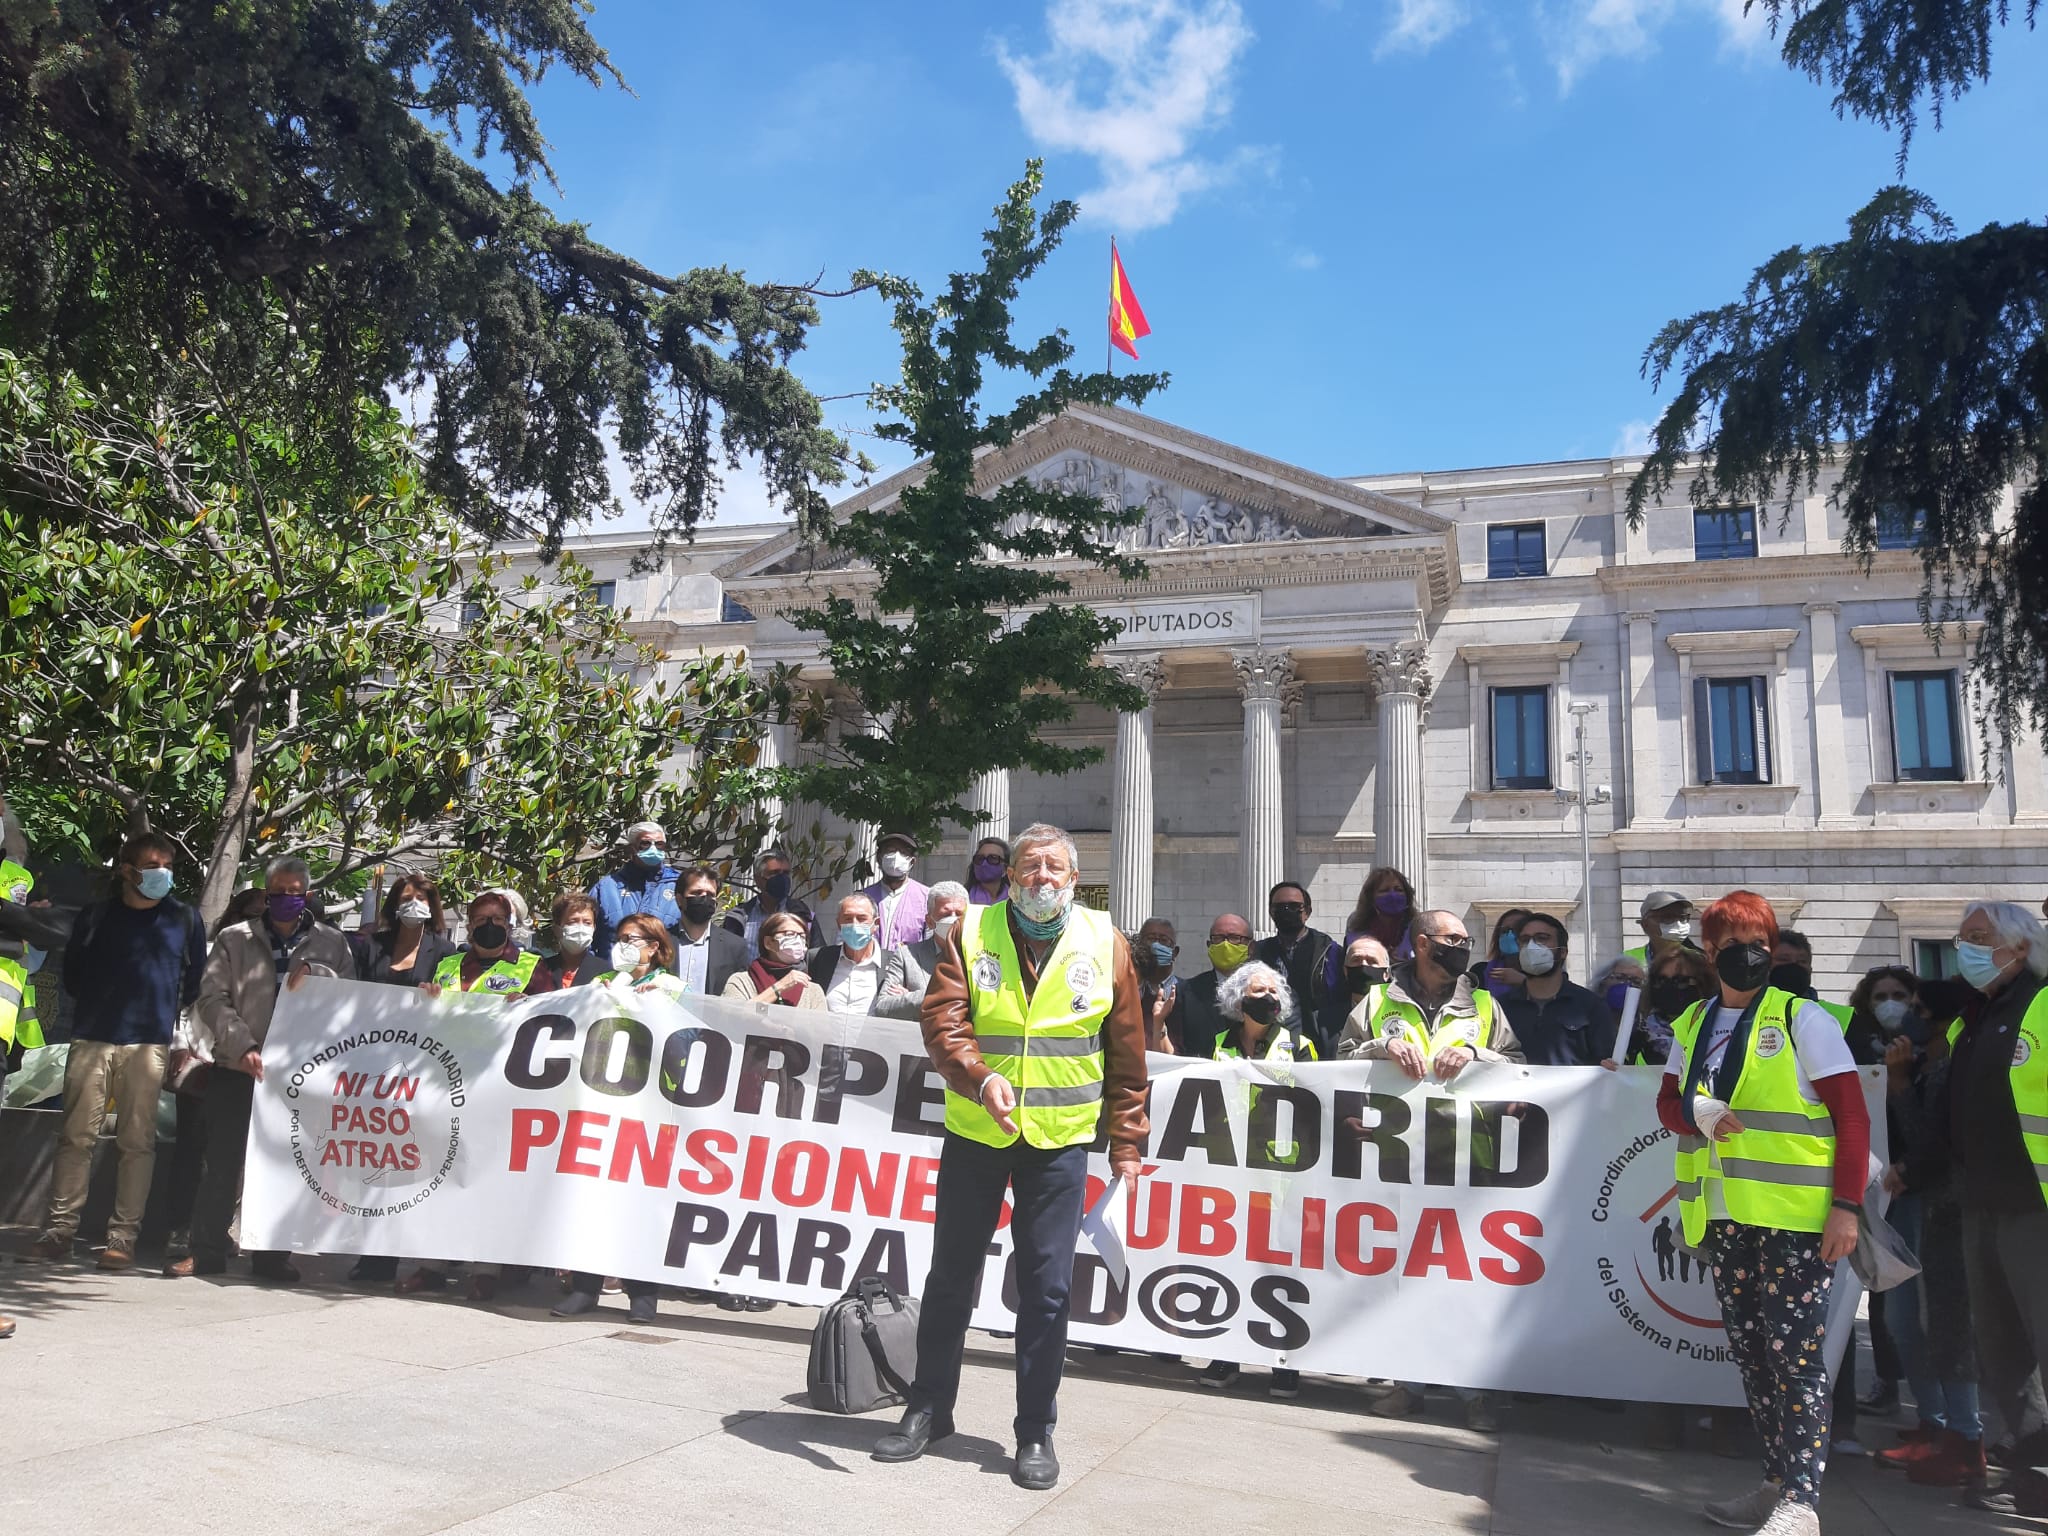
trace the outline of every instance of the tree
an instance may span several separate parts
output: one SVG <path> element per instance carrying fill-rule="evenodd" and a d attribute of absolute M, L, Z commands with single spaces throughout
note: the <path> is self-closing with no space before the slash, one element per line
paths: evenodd
<path fill-rule="evenodd" d="M 490 536 L 535 530 L 552 548 L 565 528 L 617 502 L 606 465 L 608 430 L 625 452 L 633 493 L 652 506 L 657 539 L 694 527 L 738 453 L 757 454 L 775 498 L 807 520 L 825 506 L 817 483 L 838 480 L 847 453 L 788 364 L 817 317 L 815 286 L 755 283 L 721 266 L 668 275 L 605 247 L 543 207 L 534 183 L 551 172 L 525 89 L 558 66 L 595 85 L 620 76 L 584 25 L 584 0 L 273 0 L 260 4 L 131 6 L 85 0 L 0 0 L 0 344 L 97 389 L 125 381 L 140 357 L 166 357 L 225 328 L 261 334 L 272 306 L 282 303 L 307 345 L 330 414 L 400 389 L 431 413 L 425 436 L 425 484 L 472 527 Z"/>
<path fill-rule="evenodd" d="M 280 422 L 245 413 L 214 361 L 195 351 L 145 361 L 117 393 L 0 351 L 0 750 L 10 800 L 42 845 L 98 846 L 106 834 L 153 825 L 175 837 L 199 870 L 201 910 L 215 916 L 245 872 L 282 852 L 308 856 L 324 889 L 345 892 L 383 861 L 438 862 L 458 887 L 507 882 L 539 899 L 578 877 L 626 820 L 666 817 L 679 847 L 751 851 L 765 835 L 756 723 L 778 709 L 774 696 L 723 655 L 674 664 L 637 643 L 572 560 L 515 587 L 423 484 L 408 431 L 388 403 L 357 399 L 340 418 L 312 412 Z M 254 400 L 285 397 L 310 366 L 284 317 L 274 314 L 261 349 L 243 331 L 222 340 Z M 661 782 L 678 748 L 696 759 L 689 786 Z"/>
<path fill-rule="evenodd" d="M 1011 306 L 1021 286 L 1049 257 L 1078 210 L 1064 199 L 1037 212 L 1043 174 L 1035 160 L 997 208 L 985 238 L 982 271 L 952 276 L 944 295 L 928 303 L 916 283 L 897 277 L 872 278 L 890 304 L 903 355 L 901 379 L 873 391 L 872 405 L 891 416 L 876 432 L 917 452 L 921 475 L 890 506 L 854 510 L 829 529 L 826 556 L 873 570 L 859 600 L 840 594 L 794 616 L 796 624 L 819 633 L 824 657 L 877 723 L 871 733 L 843 738 L 835 753 L 789 773 L 795 794 L 852 818 L 932 838 L 948 822 L 968 824 L 960 799 L 977 773 L 1001 766 L 1063 775 L 1102 755 L 1045 741 L 1043 728 L 1071 718 L 1075 699 L 1124 710 L 1143 706 L 1139 692 L 1095 658 L 1120 629 L 1087 607 L 1059 603 L 1077 566 L 1096 566 L 1131 579 L 1145 574 L 1142 561 L 1116 548 L 1116 531 L 1135 525 L 1142 512 L 1022 480 L 984 490 L 977 478 L 982 456 L 1073 405 L 1142 401 L 1167 381 L 1160 375 L 1074 374 L 1065 365 L 1074 351 L 1061 330 L 1023 348 L 1011 340 Z M 1005 411 L 984 414 L 981 399 L 991 366 L 1038 382 Z"/>
<path fill-rule="evenodd" d="M 1782 251 L 1757 270 L 1739 301 L 1669 323 L 1646 351 L 1645 369 L 1655 384 L 1680 380 L 1626 501 L 1631 521 L 1689 472 L 1693 502 L 1793 503 L 1835 466 L 1849 552 L 1869 564 L 1883 523 L 1915 526 L 1923 569 L 1922 618 L 1930 623 L 1967 613 L 1984 621 L 1977 671 L 1991 702 L 1986 725 L 2009 737 L 2023 718 L 2048 724 L 2048 391 L 2048 229 L 2038 223 L 1995 224 L 1962 236 L 1924 195 L 1900 184 L 1883 189 L 1851 219 L 1843 243 Z M 1900 174 L 1923 111 L 1940 127 L 1942 106 L 1988 80 L 1992 40 L 2020 8 L 1994 0 L 1759 0 L 1790 64 L 1834 88 L 1837 113 L 1868 119 L 1898 133 Z M 2001 525 L 2003 497 L 2016 486 L 2015 517 Z M 2040 0 L 2025 0 L 2023 22 L 2034 25 Z"/>

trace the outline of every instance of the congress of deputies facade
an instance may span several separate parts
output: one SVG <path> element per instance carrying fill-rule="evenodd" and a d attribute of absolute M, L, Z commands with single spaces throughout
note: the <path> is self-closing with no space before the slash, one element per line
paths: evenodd
<path fill-rule="evenodd" d="M 1876 963 L 1941 967 L 1965 898 L 1991 893 L 2037 903 L 2048 893 L 2048 765 L 2036 736 L 1984 751 L 1968 680 L 1974 623 L 1927 635 L 1917 615 L 1920 567 L 1903 517 L 1867 574 L 1841 552 L 1841 521 L 1822 488 L 1783 519 L 1777 507 L 1696 509 L 1678 493 L 1631 530 L 1620 510 L 1636 460 L 1605 459 L 1333 480 L 1126 410 L 1086 408 L 1047 423 L 985 462 L 987 484 L 1027 475 L 1144 509 L 1130 540 L 1151 568 L 1137 584 L 1078 571 L 1076 595 L 1126 624 L 1108 658 L 1149 693 L 1151 709 L 1133 716 L 1084 709 L 1061 739 L 1105 749 L 1101 763 L 1063 780 L 996 772 L 977 785 L 975 801 L 991 831 L 1049 819 L 1077 833 L 1084 885 L 1127 926 L 1154 912 L 1176 921 L 1190 970 L 1212 914 L 1236 909 L 1264 931 L 1266 887 L 1283 876 L 1307 883 L 1319 925 L 1338 931 L 1370 866 L 1391 861 L 1478 929 L 1513 903 L 1554 911 L 1602 963 L 1636 938 L 1636 905 L 1648 890 L 1671 887 L 1704 899 L 1740 884 L 1763 892 L 1814 941 L 1818 986 L 1839 997 Z M 630 571 L 641 537 L 608 533 L 569 541 L 645 639 L 673 656 L 743 647 L 758 663 L 793 662 L 830 692 L 812 640 L 782 617 L 829 591 L 860 592 L 865 573 L 824 563 L 781 525 L 710 526 L 650 575 Z M 1584 723 L 1590 798 L 1591 899 L 1582 888 L 1578 809 L 1556 793 L 1578 787 L 1574 732 Z M 970 843 L 964 834 L 923 856 L 922 879 L 959 878 Z M 916 469 L 866 488 L 845 505 L 885 505 Z M 865 726 L 848 698 L 838 728 Z"/>

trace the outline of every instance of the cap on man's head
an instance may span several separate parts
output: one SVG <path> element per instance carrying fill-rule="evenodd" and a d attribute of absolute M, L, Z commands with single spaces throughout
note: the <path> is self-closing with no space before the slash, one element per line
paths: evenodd
<path fill-rule="evenodd" d="M 1668 890 L 1658 890 L 1650 893 L 1643 898 L 1639 911 L 1639 916 L 1646 918 L 1657 912 L 1676 906 L 1693 906 L 1691 899 L 1679 892 Z"/>
<path fill-rule="evenodd" d="M 892 845 L 899 846 L 908 853 L 915 855 L 918 851 L 916 841 L 910 834 L 900 831 L 891 831 L 882 834 L 877 841 L 877 852 Z"/>

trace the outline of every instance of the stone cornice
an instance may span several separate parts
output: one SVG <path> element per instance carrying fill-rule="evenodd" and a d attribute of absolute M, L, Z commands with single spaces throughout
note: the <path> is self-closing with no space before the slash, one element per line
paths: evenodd
<path fill-rule="evenodd" d="M 1455 654 L 1469 665 L 1496 665 L 1507 662 L 1563 661 L 1574 657 L 1581 648 L 1581 641 L 1567 641 L 1460 645 Z"/>
<path fill-rule="evenodd" d="M 1855 560 L 1838 553 L 1783 555 L 1764 555 L 1746 560 L 1701 562 L 1684 559 L 1602 567 L 1597 575 L 1601 586 L 1609 591 L 1630 592 L 1648 588 L 1701 586 L 1709 576 L 1719 578 L 1765 581 L 1773 578 L 1854 581 L 1901 574 L 1914 576 L 1916 591 L 1920 574 L 1919 557 L 1911 552 L 1884 551 L 1878 553 L 1867 571 Z"/>
<path fill-rule="evenodd" d="M 1719 631 L 1695 631 L 1666 635 L 1667 646 L 1681 655 L 1767 651 L 1781 652 L 1790 648 L 1798 638 L 1801 631 L 1791 628 L 1743 629 Z"/>

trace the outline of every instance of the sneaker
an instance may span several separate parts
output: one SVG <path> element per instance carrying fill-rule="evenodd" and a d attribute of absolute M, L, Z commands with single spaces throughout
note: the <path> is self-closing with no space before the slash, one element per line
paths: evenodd
<path fill-rule="evenodd" d="M 1964 1503 L 1970 1507 L 2000 1515 L 2037 1519 L 2048 1518 L 2048 1490 L 2040 1486 L 2040 1479 L 2024 1483 L 2010 1481 L 1998 1487 L 1974 1487 L 1964 1494 Z"/>
<path fill-rule="evenodd" d="M 1876 1414 L 1888 1414 L 1896 1411 L 1899 1405 L 1898 1383 L 1880 1378 L 1874 1383 L 1870 1392 L 1857 1400 L 1860 1410 Z"/>
<path fill-rule="evenodd" d="M 596 1309 L 598 1305 L 598 1298 L 596 1294 L 573 1289 L 552 1307 L 550 1315 L 560 1318 L 574 1317 L 586 1314 Z"/>
<path fill-rule="evenodd" d="M 1821 1530 L 1817 1509 L 1802 1503 L 1787 1499 L 1779 1501 L 1769 1517 L 1757 1531 L 1756 1536 L 1818 1536 Z"/>
<path fill-rule="evenodd" d="M 1704 1513 L 1711 1522 L 1724 1528 L 1755 1531 L 1771 1518 L 1776 1507 L 1785 1502 L 1781 1485 L 1766 1479 L 1752 1493 L 1733 1499 L 1705 1504 Z"/>
<path fill-rule="evenodd" d="M 98 1270 L 113 1272 L 122 1272 L 132 1269 L 135 1261 L 132 1251 L 114 1247 L 110 1245 L 100 1254 L 97 1265 Z"/>
<path fill-rule="evenodd" d="M 1965 1487 L 1986 1477 L 1987 1467 L 1982 1439 L 1968 1440 L 1958 1433 L 1944 1432 L 1942 1439 L 1930 1446 L 1930 1453 L 1907 1467 L 1908 1480 L 1915 1485 L 1937 1487 Z"/>
<path fill-rule="evenodd" d="M 1397 1384 L 1383 1393 L 1369 1404 L 1369 1411 L 1376 1416 L 1390 1418 L 1403 1418 L 1422 1413 L 1424 1406 L 1424 1398 L 1422 1393 Z"/>
<path fill-rule="evenodd" d="M 1847 1457 L 1860 1457 L 1868 1454 L 1864 1446 L 1852 1436 L 1843 1435 L 1831 1437 L 1828 1452 L 1830 1458 Z"/>
<path fill-rule="evenodd" d="M 1276 1368 L 1272 1373 L 1268 1390 L 1269 1396 L 1276 1399 L 1293 1399 L 1299 1397 L 1300 1385 L 1300 1374 L 1298 1370 Z"/>
<path fill-rule="evenodd" d="M 1212 1363 L 1197 1375 L 1197 1381 L 1204 1387 L 1215 1389 L 1226 1389 L 1234 1383 L 1240 1373 L 1240 1367 L 1233 1362 L 1219 1360 Z"/>
<path fill-rule="evenodd" d="M 1499 1415 L 1490 1399 L 1483 1394 L 1467 1400 L 1465 1411 L 1466 1428 L 1476 1433 L 1495 1435 L 1502 1429 Z"/>

